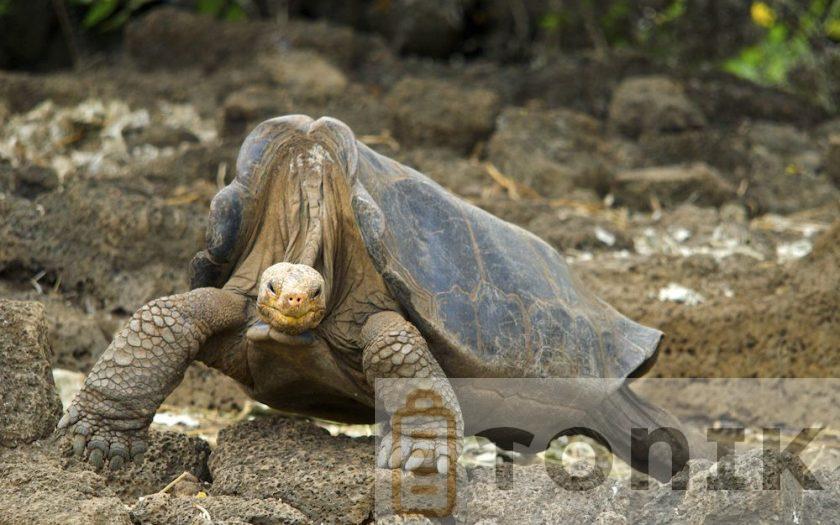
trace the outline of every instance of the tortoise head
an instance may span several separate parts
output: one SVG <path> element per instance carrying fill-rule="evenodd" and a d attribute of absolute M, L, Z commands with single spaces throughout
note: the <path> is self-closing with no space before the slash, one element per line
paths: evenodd
<path fill-rule="evenodd" d="M 324 317 L 326 306 L 323 277 L 314 269 L 306 265 L 283 262 L 271 266 L 264 270 L 261 276 L 257 300 L 257 309 L 260 316 L 264 321 L 281 332 L 290 335 L 296 335 L 316 327 Z"/>

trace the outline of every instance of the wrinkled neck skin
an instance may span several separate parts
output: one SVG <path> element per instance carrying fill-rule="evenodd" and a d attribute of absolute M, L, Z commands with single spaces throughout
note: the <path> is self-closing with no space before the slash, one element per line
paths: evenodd
<path fill-rule="evenodd" d="M 270 155 L 270 161 L 261 169 L 270 170 L 271 181 L 259 197 L 259 219 L 249 236 L 247 255 L 239 264 L 228 283 L 228 287 L 255 297 L 262 272 L 274 263 L 287 262 L 311 266 L 323 276 L 327 315 L 346 296 L 347 290 L 340 285 L 349 286 L 346 278 L 350 272 L 352 255 L 343 242 L 342 230 L 354 224 L 350 201 L 350 190 L 340 172 L 341 166 L 334 161 L 334 155 L 318 143 L 303 139 L 295 139 L 279 145 Z"/>
<path fill-rule="evenodd" d="M 284 261 L 307 265 L 318 271 L 324 277 L 327 314 L 346 297 L 350 281 L 353 256 L 344 233 L 355 225 L 350 202 L 350 190 L 340 172 L 341 166 L 334 161 L 332 154 L 318 143 L 309 143 L 303 150 L 291 159 L 297 169 L 292 169 L 293 177 L 298 179 L 300 210 L 297 216 L 300 226 L 298 233 L 288 245 L 284 257 Z M 287 221 L 293 221 L 295 217 L 287 216 Z"/>
<path fill-rule="evenodd" d="M 322 211 L 324 208 L 326 171 L 331 170 L 329 163 L 329 154 L 324 148 L 317 144 L 313 144 L 310 148 L 292 158 L 290 162 L 290 171 L 296 175 L 300 189 L 300 196 L 301 223 L 306 222 L 304 230 L 303 243 L 298 260 L 291 260 L 287 258 L 285 262 L 292 262 L 309 266 L 314 268 L 323 262 L 324 234 Z M 326 191 L 332 193 L 332 189 L 328 179 Z"/>

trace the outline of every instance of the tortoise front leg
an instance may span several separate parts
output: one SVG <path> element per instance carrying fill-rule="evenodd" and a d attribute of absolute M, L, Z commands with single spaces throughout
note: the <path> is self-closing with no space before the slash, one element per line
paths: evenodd
<path fill-rule="evenodd" d="M 96 363 L 57 427 L 72 436 L 74 454 L 84 457 L 99 469 L 108 460 L 112 468 L 118 468 L 126 461 L 138 458 L 146 449 L 146 435 L 153 416 L 164 399 L 180 382 L 186 369 L 208 337 L 219 331 L 243 324 L 247 314 L 247 299 L 240 294 L 213 288 L 201 288 L 182 294 L 156 299 L 139 309 L 117 335 Z"/>
<path fill-rule="evenodd" d="M 383 438 L 377 458 L 377 465 L 384 468 L 403 468 L 408 471 L 423 469 L 445 473 L 460 453 L 463 434 L 463 422 L 458 402 L 454 392 L 442 369 L 430 351 L 426 342 L 416 327 L 396 312 L 386 311 L 370 316 L 363 327 L 362 336 L 364 343 L 363 368 L 370 386 L 376 386 L 376 394 L 389 414 L 394 414 L 416 393 L 423 391 L 429 392 L 455 420 L 455 434 L 450 435 L 445 420 L 433 417 L 400 422 L 399 436 L 393 418 L 391 428 Z M 375 385 L 376 378 L 391 379 L 405 378 L 407 381 L 385 381 Z"/>

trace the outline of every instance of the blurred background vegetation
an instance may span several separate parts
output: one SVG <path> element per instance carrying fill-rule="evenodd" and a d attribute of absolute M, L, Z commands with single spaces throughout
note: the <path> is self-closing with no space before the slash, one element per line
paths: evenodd
<path fill-rule="evenodd" d="M 598 57 L 631 51 L 640 53 L 666 66 L 706 71 L 724 71 L 757 83 L 803 94 L 831 111 L 836 109 L 836 76 L 840 75 L 840 0 L 425 0 L 419 2 L 408 0 L 0 0 L 0 67 L 41 70 L 70 65 L 79 53 L 74 47 L 96 52 L 119 46 L 119 35 L 128 20 L 160 5 L 174 5 L 235 23 L 242 20 L 295 17 L 322 18 L 360 30 L 380 33 L 402 53 L 440 58 L 491 59 L 506 61 L 529 60 L 538 52 L 592 52 Z"/>

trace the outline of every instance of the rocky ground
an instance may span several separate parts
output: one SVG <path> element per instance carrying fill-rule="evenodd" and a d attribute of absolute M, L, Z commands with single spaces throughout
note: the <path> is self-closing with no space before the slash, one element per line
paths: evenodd
<path fill-rule="evenodd" d="M 167 413 L 191 415 L 179 428 L 193 434 L 156 434 L 157 455 L 112 483 L 56 452 L 57 445 L 44 440 L 60 411 L 48 368 L 85 373 L 127 316 L 148 299 L 187 289 L 187 263 L 201 246 L 209 200 L 232 175 L 237 149 L 247 132 L 262 119 L 290 112 L 334 116 L 346 122 L 364 143 L 425 173 L 464 198 L 539 235 L 562 251 L 585 282 L 624 313 L 667 333 L 660 357 L 648 374 L 658 377 L 839 377 L 839 372 L 840 118 L 796 97 L 726 77 L 667 71 L 630 52 L 608 56 L 543 54 L 529 63 L 441 62 L 396 56 L 381 38 L 318 22 L 226 24 L 160 8 L 129 24 L 121 57 L 86 61 L 77 71 L 37 75 L 0 72 L 0 297 L 5 299 L 0 310 L 0 352 L 10 377 L 3 377 L 0 441 L 18 448 L 0 448 L 0 524 L 34 516 L 43 523 L 153 523 L 217 521 L 275 523 L 343 520 L 359 524 L 372 516 L 371 441 L 333 437 L 304 422 L 276 418 L 238 423 L 215 438 L 217 429 L 244 417 L 253 407 L 234 383 L 199 365 L 189 369 L 185 383 L 167 400 Z M 671 505 L 675 512 L 697 513 L 769 507 L 748 495 L 725 504 Z M 611 506 L 594 497 L 576 513 L 611 524 L 637 505 Z M 186 469 L 195 477 L 181 494 L 155 494 Z M 306 453 L 301 441 L 331 454 Z M 217 447 L 208 461 L 209 448 L 200 435 Z"/>
<path fill-rule="evenodd" d="M 0 344 L 0 358 L 10 365 L 1 370 L 3 401 L 0 412 L 4 430 L 0 440 L 0 523 L 89 524 L 251 523 L 256 524 L 354 523 L 433 523 L 420 515 L 394 514 L 392 472 L 373 468 L 374 442 L 372 437 L 333 436 L 312 422 L 278 415 L 250 418 L 223 428 L 212 451 L 206 440 L 181 432 L 152 430 L 146 460 L 117 471 L 95 472 L 92 466 L 67 456 L 68 442 L 49 433 L 59 417 L 57 392 L 49 372 L 50 349 L 44 337 L 45 315 L 38 303 L 3 300 L 0 309 L 4 322 L 18 330 Z M 759 448 L 740 452 L 726 463 L 714 464 L 705 459 L 692 460 L 687 469 L 666 485 L 649 479 L 647 489 L 630 488 L 626 474 L 612 475 L 585 491 L 558 482 L 558 463 L 552 461 L 513 465 L 510 485 L 500 485 L 491 463 L 467 462 L 458 469 L 454 515 L 458 523 L 481 524 L 587 522 L 605 524 L 686 522 L 769 523 L 836 523 L 840 516 L 840 474 L 835 433 L 833 469 L 824 461 L 806 461 L 822 490 L 803 490 L 792 473 L 802 473 L 789 455 L 763 454 Z M 767 489 L 767 460 L 773 469 L 788 465 L 791 471 L 781 470 L 778 489 Z M 836 398 L 823 413 L 836 417 Z M 27 396 L 14 396 L 15 391 L 27 391 Z"/>

